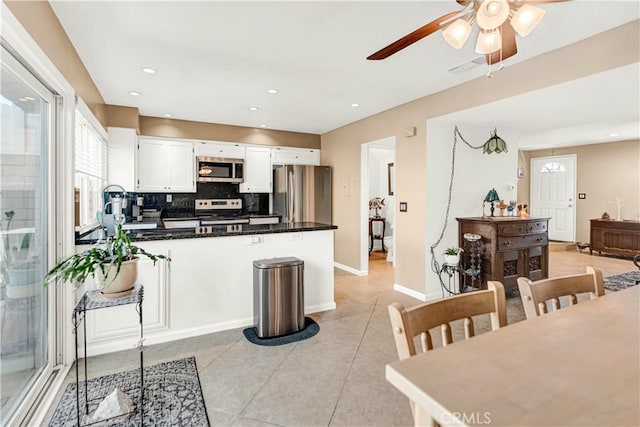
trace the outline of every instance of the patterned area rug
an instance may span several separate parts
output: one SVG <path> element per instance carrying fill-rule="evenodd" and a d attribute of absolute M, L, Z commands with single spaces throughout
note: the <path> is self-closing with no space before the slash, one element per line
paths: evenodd
<path fill-rule="evenodd" d="M 637 281 L 640 281 L 640 270 L 637 270 L 629 272 L 620 274 L 612 276 L 604 277 L 604 287 L 609 290 L 614 291 L 618 291 L 638 284 Z"/>
<path fill-rule="evenodd" d="M 150 366 L 144 368 L 144 422 L 140 423 L 140 413 L 136 408 L 136 413 L 117 421 L 99 425 L 121 426 L 210 426 L 198 376 L 195 358 L 191 357 Z M 103 398 L 117 387 L 129 396 L 137 406 L 139 391 L 139 371 L 138 369 L 89 379 L 89 412 L 93 413 Z M 76 426 L 76 383 L 68 385 L 51 419 L 50 426 Z M 81 383 L 80 388 L 81 415 L 84 411 L 84 388 Z"/>

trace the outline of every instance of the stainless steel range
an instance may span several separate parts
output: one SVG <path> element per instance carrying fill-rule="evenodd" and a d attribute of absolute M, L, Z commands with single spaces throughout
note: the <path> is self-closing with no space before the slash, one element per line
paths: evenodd
<path fill-rule="evenodd" d="M 221 225 L 248 224 L 250 219 L 239 217 L 242 209 L 242 199 L 195 199 L 195 212 L 200 221 L 200 226 Z"/>

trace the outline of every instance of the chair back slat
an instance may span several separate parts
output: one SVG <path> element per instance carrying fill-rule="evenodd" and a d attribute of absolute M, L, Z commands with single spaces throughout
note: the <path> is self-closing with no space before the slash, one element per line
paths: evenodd
<path fill-rule="evenodd" d="M 431 335 L 429 331 L 427 330 L 422 333 L 421 336 L 422 351 L 425 352 L 433 349 L 433 345 Z"/>
<path fill-rule="evenodd" d="M 602 271 L 593 267 L 586 267 L 587 273 L 546 279 L 533 282 L 527 278 L 522 277 L 518 278 L 518 284 L 525 312 L 527 318 L 532 318 L 548 312 L 546 302 L 550 300 L 553 311 L 561 309 L 560 301 L 560 297 L 569 297 L 569 303 L 572 305 L 577 303 L 577 294 L 585 293 L 589 293 L 591 299 L 604 295 L 604 285 Z"/>
<path fill-rule="evenodd" d="M 468 339 L 474 336 L 475 334 L 473 319 L 469 317 L 464 319 L 464 321 L 465 339 Z"/>
<path fill-rule="evenodd" d="M 452 343 L 453 341 L 452 335 L 451 326 L 449 323 L 445 323 L 440 326 L 441 330 L 442 344 L 444 346 L 446 346 Z"/>

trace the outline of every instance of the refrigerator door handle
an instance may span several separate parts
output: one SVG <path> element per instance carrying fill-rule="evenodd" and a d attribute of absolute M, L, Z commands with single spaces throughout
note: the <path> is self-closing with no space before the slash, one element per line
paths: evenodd
<path fill-rule="evenodd" d="M 294 195 L 295 189 L 293 175 L 293 169 L 288 172 L 288 192 L 287 192 L 289 200 L 288 201 L 288 220 L 290 223 L 294 223 L 294 219 L 295 205 L 294 207 L 295 199 Z"/>

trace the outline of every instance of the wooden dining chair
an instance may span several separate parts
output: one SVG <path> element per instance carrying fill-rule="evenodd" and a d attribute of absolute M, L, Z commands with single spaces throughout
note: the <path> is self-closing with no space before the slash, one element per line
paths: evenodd
<path fill-rule="evenodd" d="M 392 329 L 398 354 L 400 360 L 406 359 L 417 354 L 414 340 L 419 334 L 423 353 L 433 349 L 433 341 L 429 330 L 440 326 L 442 340 L 442 345 L 446 346 L 452 343 L 451 322 L 464 319 L 465 340 L 475 336 L 475 331 L 472 316 L 484 314 L 490 314 L 491 322 L 491 329 L 494 330 L 507 325 L 504 286 L 499 282 L 489 281 L 487 290 L 471 292 L 421 304 L 407 309 L 401 303 L 392 303 L 388 307 Z M 438 425 L 425 410 L 410 400 L 415 426 L 434 426 Z"/>
<path fill-rule="evenodd" d="M 586 267 L 587 273 L 540 280 L 533 283 L 529 278 L 520 277 L 517 281 L 527 319 L 537 317 L 548 312 L 547 307 L 547 301 L 551 301 L 552 311 L 560 310 L 560 297 L 569 296 L 569 304 L 573 305 L 577 303 L 577 294 L 585 293 L 589 293 L 591 299 L 604 295 L 604 284 L 602 271 L 594 267 Z"/>

